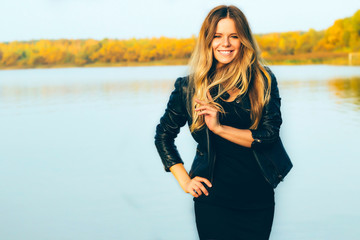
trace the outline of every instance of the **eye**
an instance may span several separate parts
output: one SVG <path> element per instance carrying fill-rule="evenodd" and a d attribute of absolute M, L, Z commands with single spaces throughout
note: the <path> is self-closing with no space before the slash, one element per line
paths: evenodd
<path fill-rule="evenodd" d="M 231 38 L 238 39 L 238 36 L 236 35 L 232 35 Z"/>
<path fill-rule="evenodd" d="M 218 35 L 215 35 L 214 38 L 220 38 L 222 36 Z"/>

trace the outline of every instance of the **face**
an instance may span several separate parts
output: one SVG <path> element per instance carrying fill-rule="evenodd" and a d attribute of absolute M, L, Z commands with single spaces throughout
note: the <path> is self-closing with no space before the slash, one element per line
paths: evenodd
<path fill-rule="evenodd" d="M 224 18 L 219 21 L 217 25 L 216 32 L 212 41 L 212 46 L 214 58 L 218 61 L 217 66 L 218 67 L 222 66 L 229 63 L 236 57 L 239 52 L 240 47 L 241 43 L 233 20 L 229 18 Z"/>

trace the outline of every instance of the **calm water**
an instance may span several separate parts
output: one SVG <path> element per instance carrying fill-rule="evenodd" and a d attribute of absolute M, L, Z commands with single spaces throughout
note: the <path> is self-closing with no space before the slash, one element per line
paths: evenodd
<path fill-rule="evenodd" d="M 197 239 L 192 206 L 192 197 L 183 192 L 171 174 L 165 173 L 153 143 L 155 127 L 164 111 L 174 81 L 177 77 L 186 75 L 186 67 L 88 68 L 0 71 L 0 240 L 42 240 L 157 239 L 172 240 Z M 360 67 L 308 66 L 273 66 L 272 70 L 278 78 L 282 102 L 283 123 L 281 135 L 294 164 L 293 170 L 276 190 L 276 211 L 271 240 L 347 240 L 360 239 L 360 182 L 359 178 L 360 158 L 359 138 L 360 134 Z M 191 165 L 195 145 L 187 128 L 183 128 L 176 142 L 188 169 Z"/>

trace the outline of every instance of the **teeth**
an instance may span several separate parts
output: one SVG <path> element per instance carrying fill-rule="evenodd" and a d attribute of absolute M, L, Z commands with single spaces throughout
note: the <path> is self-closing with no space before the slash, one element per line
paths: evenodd
<path fill-rule="evenodd" d="M 230 56 L 232 52 L 231 50 L 218 50 L 220 54 L 224 55 L 225 56 Z"/>

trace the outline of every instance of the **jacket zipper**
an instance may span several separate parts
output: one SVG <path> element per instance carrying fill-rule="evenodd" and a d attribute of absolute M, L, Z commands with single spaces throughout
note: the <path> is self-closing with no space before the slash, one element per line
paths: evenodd
<path fill-rule="evenodd" d="M 270 181 L 266 176 L 265 172 L 256 155 L 257 154 L 253 154 L 260 168 L 263 173 L 263 175 L 266 181 L 273 187 L 273 185 Z"/>
<path fill-rule="evenodd" d="M 214 161 L 211 161 L 210 148 L 210 140 L 209 129 L 207 128 L 206 127 L 207 143 L 208 160 L 209 164 L 210 162 L 209 172 L 210 178 L 210 182 L 213 183 L 213 174 L 215 162 L 215 154 L 213 160 Z"/>
<path fill-rule="evenodd" d="M 210 182 L 213 183 L 214 169 L 216 157 L 215 153 L 214 152 L 213 161 L 211 174 L 211 178 Z"/>
<path fill-rule="evenodd" d="M 278 169 L 276 164 L 271 160 L 273 159 L 271 159 L 266 156 L 265 156 L 268 161 L 271 162 L 276 171 L 277 177 L 281 180 L 279 181 L 283 181 L 283 177 L 280 173 L 279 169 Z M 254 139 L 256 142 L 261 143 L 261 140 L 259 139 Z M 257 161 L 259 164 L 260 166 L 259 160 L 258 162 L 258 158 Z M 256 159 L 256 155 L 254 153 L 254 155 Z"/>
<path fill-rule="evenodd" d="M 275 169 L 276 171 L 277 177 L 280 178 L 280 181 L 283 181 L 282 176 L 280 173 L 280 172 L 276 165 L 271 159 L 266 156 L 265 156 L 268 161 L 270 161 Z"/>

